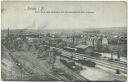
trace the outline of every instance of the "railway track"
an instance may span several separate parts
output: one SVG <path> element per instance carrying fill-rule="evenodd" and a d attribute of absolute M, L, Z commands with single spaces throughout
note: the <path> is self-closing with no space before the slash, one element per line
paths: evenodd
<path fill-rule="evenodd" d="M 105 66 L 105 65 L 109 67 L 109 68 L 116 69 L 120 69 L 124 71 L 128 70 L 126 69 L 128 68 L 117 65 L 113 63 L 106 62 L 101 60 L 89 57 L 86 58 L 89 59 L 95 62 L 96 62 L 96 63 L 101 65 L 101 64 Z M 81 56 L 83 56 L 82 54 Z"/>
<path fill-rule="evenodd" d="M 85 57 L 90 60 L 96 63 L 97 64 L 108 68 L 111 69 L 115 70 L 118 69 L 123 73 L 127 74 L 127 65 L 121 66 L 118 65 L 120 64 L 116 65 L 117 64 L 110 62 L 112 63 L 104 61 L 99 59 L 97 59 L 93 57 L 85 56 L 87 55 L 76 53 L 79 55 L 75 55 L 73 56 L 78 56 L 82 58 L 83 57 Z M 73 55 L 69 52 L 70 54 L 64 54 L 64 52 L 68 52 L 68 51 L 62 50 L 64 51 L 63 54 L 64 55 L 68 57 L 71 57 Z M 74 52 L 74 54 L 75 54 L 75 53 Z"/>
<path fill-rule="evenodd" d="M 85 55 L 87 56 L 86 57 L 98 60 L 112 64 L 121 65 L 123 67 L 127 67 L 127 63 L 123 63 L 116 61 L 109 61 L 101 58 L 97 58 L 90 56 Z M 85 56 L 84 54 L 79 54 L 83 56 L 84 55 Z"/>
<path fill-rule="evenodd" d="M 59 75 L 56 77 L 50 73 L 48 73 L 47 69 L 41 68 L 40 69 L 38 65 L 35 64 L 37 63 L 33 63 L 33 60 L 31 60 L 31 61 L 25 58 L 19 58 L 14 55 L 10 55 L 15 62 L 17 62 L 17 64 L 21 69 L 23 67 L 25 71 L 28 71 L 26 72 L 30 73 L 32 72 L 26 68 L 30 68 L 30 67 L 24 67 L 23 62 L 28 62 L 33 65 L 34 64 L 34 67 L 37 67 L 35 68 L 32 67 L 31 70 L 32 68 L 32 71 L 35 71 L 35 69 L 37 73 L 41 73 L 42 71 L 39 70 L 42 69 L 46 71 L 43 71 L 44 73 L 54 79 L 61 80 L 63 79 L 61 78 L 65 78 L 63 76 Z M 109 68 L 114 70 L 118 69 L 122 72 L 126 74 L 127 72 L 127 65 L 121 66 L 115 64 L 117 63 L 107 62 L 100 59 L 97 59 L 93 57 L 90 57 L 84 54 L 81 54 L 77 53 L 78 55 L 77 56 L 83 57 L 87 57 L 87 59 L 91 60 L 95 62 L 96 62 L 96 64 Z M 63 58 L 65 56 L 68 58 L 70 58 L 72 55 L 69 51 L 70 54 L 63 54 Z M 68 52 L 68 51 L 63 50 L 64 52 Z M 81 80 L 81 77 L 77 77 L 80 78 Z M 69 73 L 74 73 L 72 72 L 71 72 Z M 58 47 L 57 49 L 59 49 Z"/>
<path fill-rule="evenodd" d="M 26 60 L 28 59 L 16 57 L 11 51 L 11 55 L 10 53 L 9 55 L 15 63 L 20 69 L 25 71 L 30 74 L 36 74 L 37 72 L 38 75 L 42 73 L 46 73 L 44 74 L 46 75 L 53 79 L 58 80 L 64 80 L 60 78 L 61 76 L 56 77 L 50 73 L 48 73 L 48 70 L 44 68 L 38 68 L 40 67 L 36 65 L 38 64 L 36 64 L 31 61 Z M 25 64 L 25 63 L 29 63 L 29 65 L 34 65 L 30 67 Z M 43 71 L 39 70 L 41 69 L 45 71 Z M 9 52 L 10 52 L 10 51 L 9 50 Z M 24 63 L 23 64 L 23 62 L 24 62 Z M 35 67 L 36 67 L 36 68 L 35 69 Z"/>
<path fill-rule="evenodd" d="M 75 77 L 80 79 L 80 81 L 88 81 L 88 79 L 87 79 L 82 76 L 75 73 L 74 72 L 74 71 L 70 69 L 66 66 L 64 67 L 66 68 L 64 69 L 69 70 L 68 73 L 73 75 Z M 62 65 L 64 64 L 62 63 L 61 61 Z"/>
<path fill-rule="evenodd" d="M 44 75 L 44 74 L 52 79 L 59 80 L 57 81 L 61 80 L 65 80 L 61 78 L 63 77 L 61 76 L 57 76 L 57 77 L 51 73 L 49 73 L 49 71 L 44 67 L 40 66 L 37 64 L 35 63 L 37 62 L 32 62 L 34 61 L 30 59 L 30 60 L 24 57 L 21 58 L 20 56 L 20 58 L 15 56 L 13 56 L 15 60 L 16 60 L 20 63 L 19 64 L 23 65 L 23 66 L 28 72 L 29 70 L 31 74 L 32 72 L 37 73 L 37 75 Z M 29 67 L 28 65 L 29 63 Z M 32 71 L 30 71 L 30 70 L 31 70 Z M 42 72 L 42 70 L 43 70 L 43 71 Z"/>
<path fill-rule="evenodd" d="M 119 61 L 115 61 L 113 60 L 108 62 L 113 63 L 115 63 L 121 65 L 127 66 L 127 62 Z M 100 58 L 98 59 L 105 61 L 109 61 L 104 59 L 102 59 L 104 58 Z"/>
<path fill-rule="evenodd" d="M 20 55 L 16 55 L 11 51 L 5 48 L 7 52 L 8 51 L 10 54 L 9 55 L 16 65 L 17 66 L 21 69 L 19 70 L 22 70 L 22 73 L 24 71 L 25 72 L 31 75 L 31 74 L 38 75 L 42 73 L 42 72 L 45 73 L 46 76 L 51 77 L 51 79 L 59 81 L 62 80 L 60 81 L 64 80 L 62 81 L 68 80 L 70 79 L 68 79 L 62 75 L 58 74 L 57 73 L 55 77 L 55 74 L 48 73 L 50 72 L 47 70 L 48 69 L 41 66 L 41 69 L 40 67 L 39 65 L 38 67 L 38 63 L 37 65 L 35 61 L 33 63 L 33 60 L 25 58 L 24 56 Z M 77 75 L 71 70 L 68 68 L 66 69 L 71 71 L 68 71 L 69 74 L 73 75 L 73 77 L 77 78 L 79 80 L 87 80 L 87 79 L 81 76 Z M 42 69 L 43 70 L 45 71 L 43 71 L 39 70 Z M 29 63 L 29 66 L 26 64 Z"/>
<path fill-rule="evenodd" d="M 113 70 L 119 69 L 122 73 L 127 74 L 127 64 L 122 64 L 108 61 L 101 59 L 90 56 L 83 54 L 77 53 L 78 55 L 74 55 L 74 56 L 85 57 L 90 60 L 94 62 L 99 65 L 106 67 Z M 77 54 L 74 52 L 72 52 L 72 53 L 70 52 L 63 49 L 58 48 L 54 47 L 53 48 L 59 49 L 62 53 L 63 51 L 63 55 L 60 56 L 64 56 L 62 57 L 66 56 L 71 59 L 70 57 L 72 56 L 73 53 L 74 54 Z M 70 54 L 66 54 L 68 53 L 65 54 L 65 52 L 66 52 L 70 53 Z"/>
<path fill-rule="evenodd" d="M 107 61 L 102 59 L 102 60 L 98 58 L 92 57 L 84 54 L 77 53 L 77 55 L 76 54 L 75 52 L 72 52 L 72 54 L 71 54 L 71 52 L 59 48 L 56 48 L 57 49 L 61 50 L 61 52 L 63 52 L 63 56 L 71 57 L 72 56 L 72 54 L 75 54 L 74 56 L 78 56 L 82 58 L 85 57 L 90 60 L 93 61 L 99 65 L 101 65 L 105 67 L 107 67 L 114 70 L 119 69 L 121 72 L 123 72 L 123 73 L 127 74 L 127 65 L 126 64 L 119 64 L 120 63 L 110 62 L 110 61 Z M 68 52 L 69 54 L 66 53 L 65 55 L 65 52 Z M 55 47 L 54 47 L 55 48 Z"/>
<path fill-rule="evenodd" d="M 58 81 L 62 80 L 60 81 L 64 80 L 62 81 L 70 80 L 68 79 L 64 76 L 59 74 L 53 74 L 48 72 L 50 71 L 46 70 L 48 69 L 43 66 L 38 66 L 38 64 L 36 64 L 37 61 L 32 62 L 34 61 L 23 56 L 17 55 L 16 55 L 13 53 L 10 54 L 11 57 L 14 61 L 19 68 L 20 66 L 20 69 L 25 69 L 23 70 L 30 74 L 34 74 L 38 75 L 42 73 L 42 72 L 46 74 L 44 75 L 48 75 L 46 76 L 52 77 L 50 78 L 57 80 Z M 78 75 L 74 74 L 74 72 L 70 72 L 72 71 L 69 69 L 67 70 L 70 70 L 68 73 L 72 75 L 74 76 L 72 77 L 75 77 L 80 80 L 88 80 L 84 78 L 83 79 L 81 75 L 81 77 Z M 44 71 L 41 71 L 42 70 Z"/>
<path fill-rule="evenodd" d="M 127 68 L 127 62 L 120 61 L 116 61 L 112 60 L 114 61 L 109 61 L 101 58 L 97 58 L 97 60 L 100 60 L 114 64 L 112 63 L 116 64 L 121 65 L 124 65 L 121 67 L 126 66 Z M 89 58 L 96 59 L 95 57 L 90 56 L 83 54 L 81 54 Z M 68 51 L 67 51 L 61 48 L 62 49 L 54 47 L 52 47 L 63 51 L 70 52 Z M 75 53 L 77 52 L 72 52 Z M 78 54 L 80 54 L 79 52 Z"/>

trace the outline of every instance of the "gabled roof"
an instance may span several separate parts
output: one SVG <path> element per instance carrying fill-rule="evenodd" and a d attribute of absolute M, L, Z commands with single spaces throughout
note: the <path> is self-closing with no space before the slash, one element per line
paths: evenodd
<path fill-rule="evenodd" d="M 80 48 L 85 49 L 92 46 L 87 45 L 84 45 L 80 44 L 81 45 L 77 45 L 76 48 Z"/>

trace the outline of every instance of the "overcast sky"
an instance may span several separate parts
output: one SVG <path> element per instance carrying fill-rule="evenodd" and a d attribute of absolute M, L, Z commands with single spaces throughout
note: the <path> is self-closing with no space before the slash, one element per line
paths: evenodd
<path fill-rule="evenodd" d="M 126 27 L 126 2 L 38 2 L 22 2 L 18 1 L 20 2 L 2 2 L 2 29 L 8 29 L 6 28 L 15 29 L 23 29 L 27 28 L 32 29 L 70 29 L 76 29 L 81 28 L 79 29 L 88 28 L 98 28 L 117 27 Z M 35 13 L 35 11 L 34 10 L 30 10 L 30 8 L 42 8 L 46 11 L 76 11 L 93 12 L 91 13 L 51 13 Z"/>

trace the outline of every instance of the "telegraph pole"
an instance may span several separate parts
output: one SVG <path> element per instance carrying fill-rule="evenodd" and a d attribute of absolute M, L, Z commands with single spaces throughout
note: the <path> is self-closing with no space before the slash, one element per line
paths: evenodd
<path fill-rule="evenodd" d="M 8 27 L 7 34 L 7 44 L 9 51 L 10 49 L 10 41 L 9 37 L 10 33 L 9 34 L 9 29 Z"/>
<path fill-rule="evenodd" d="M 94 47 L 94 37 L 93 39 L 93 49 Z"/>
<path fill-rule="evenodd" d="M 117 48 L 118 46 L 118 51 L 117 56 L 120 61 L 120 54 L 119 43 L 119 39 L 118 37 Z"/>
<path fill-rule="evenodd" d="M 8 30 L 7 36 L 9 37 L 9 27 Z"/>
<path fill-rule="evenodd" d="M 75 44 L 75 39 L 73 35 L 72 39 L 73 41 L 73 48 Z"/>

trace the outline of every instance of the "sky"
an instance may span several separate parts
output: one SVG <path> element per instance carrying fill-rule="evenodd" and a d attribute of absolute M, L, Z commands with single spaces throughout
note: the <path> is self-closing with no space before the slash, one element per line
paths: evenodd
<path fill-rule="evenodd" d="M 19 1 L 20 2 L 16 1 L 11 2 L 7 1 L 6 2 L 2 2 L 2 6 L 1 23 L 2 29 L 8 29 L 6 28 L 13 29 L 78 29 L 95 28 L 99 28 L 118 27 L 126 27 L 126 9 L 126 2 L 85 2 L 44 2 L 36 1 L 38 2 L 33 1 L 29 2 Z M 67 12 L 76 11 L 82 11 L 85 13 L 40 13 L 41 11 L 42 8 L 42 11 L 59 11 L 57 12 L 64 11 L 69 11 Z M 38 8 L 40 12 L 36 13 L 34 12 L 37 11 Z M 36 10 L 35 9 L 36 7 Z"/>

